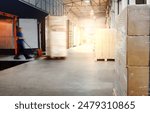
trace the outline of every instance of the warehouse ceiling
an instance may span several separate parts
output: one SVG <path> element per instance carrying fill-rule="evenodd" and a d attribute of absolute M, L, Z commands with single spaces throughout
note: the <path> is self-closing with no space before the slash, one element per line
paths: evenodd
<path fill-rule="evenodd" d="M 72 13 L 78 17 L 81 18 L 89 17 L 94 16 L 92 17 L 102 16 L 103 14 L 103 17 L 106 13 L 107 5 L 109 1 L 110 0 L 63 0 L 65 8 L 65 13 L 68 14 L 68 13 Z"/>

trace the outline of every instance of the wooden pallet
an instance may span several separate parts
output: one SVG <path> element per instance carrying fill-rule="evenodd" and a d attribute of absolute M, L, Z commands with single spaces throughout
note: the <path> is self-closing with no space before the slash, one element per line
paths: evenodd
<path fill-rule="evenodd" d="M 115 61 L 115 59 L 97 59 L 97 61 Z"/>

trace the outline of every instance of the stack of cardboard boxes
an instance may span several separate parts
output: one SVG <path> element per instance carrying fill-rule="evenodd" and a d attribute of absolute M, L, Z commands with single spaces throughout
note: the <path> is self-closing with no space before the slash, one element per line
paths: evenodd
<path fill-rule="evenodd" d="M 150 71 L 149 73 L 150 67 L 150 17 L 150 5 L 133 5 L 129 6 L 119 15 L 117 23 L 117 31 L 116 52 L 116 64 L 115 68 L 117 75 L 116 74 L 115 87 L 116 91 L 118 95 L 144 95 L 148 95 L 149 93 L 149 77 Z"/>
<path fill-rule="evenodd" d="M 57 57 L 66 57 L 67 55 L 67 32 L 66 34 L 67 30 L 67 21 L 65 16 L 48 16 L 46 19 L 46 54 L 52 58 Z"/>
<path fill-rule="evenodd" d="M 10 49 L 14 48 L 14 44 L 12 43 L 14 43 L 13 36 L 13 32 L 12 25 L 13 27 L 12 20 L 2 20 L 1 18 L 0 23 L 0 48 L 3 49 Z"/>

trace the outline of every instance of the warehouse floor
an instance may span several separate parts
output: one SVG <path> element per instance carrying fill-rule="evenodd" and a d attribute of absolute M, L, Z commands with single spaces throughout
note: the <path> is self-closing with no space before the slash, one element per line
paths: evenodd
<path fill-rule="evenodd" d="M 98 62 L 94 60 L 94 55 L 91 48 L 91 51 L 90 48 L 83 46 L 85 47 L 80 47 L 68 50 L 68 57 L 64 60 L 47 60 L 43 59 L 37 60 L 27 63 L 2 71 L 0 71 L 0 95 L 13 95 L 17 96 L 24 95 L 31 96 L 29 95 L 40 96 L 44 95 L 57 96 L 91 96 L 111 96 L 113 91 L 112 92 L 113 88 L 114 68 L 114 62 L 103 62 L 105 61 Z"/>

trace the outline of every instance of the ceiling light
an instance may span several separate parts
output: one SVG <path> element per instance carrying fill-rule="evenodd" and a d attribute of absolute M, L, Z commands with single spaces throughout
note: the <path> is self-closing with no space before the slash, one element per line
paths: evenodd
<path fill-rule="evenodd" d="M 86 3 L 90 3 L 90 0 L 82 0 Z"/>

